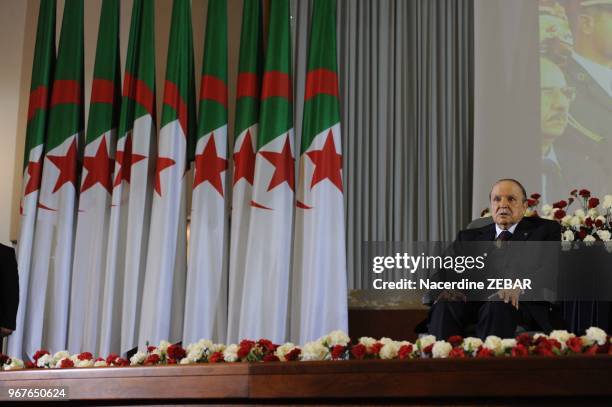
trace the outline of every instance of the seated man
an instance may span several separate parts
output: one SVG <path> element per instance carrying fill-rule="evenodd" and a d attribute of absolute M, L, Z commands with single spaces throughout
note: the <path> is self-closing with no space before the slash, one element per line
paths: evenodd
<path fill-rule="evenodd" d="M 19 300 L 19 282 L 15 252 L 13 248 L 0 244 L 0 337 L 9 336 L 16 328 L 16 317 Z"/>
<path fill-rule="evenodd" d="M 447 338 L 453 335 L 465 335 L 465 327 L 476 323 L 476 335 L 484 339 L 488 334 L 503 337 L 514 337 L 516 328 L 519 323 L 528 325 L 530 329 L 534 329 L 549 332 L 558 324 L 551 316 L 551 304 L 544 302 L 525 302 L 519 307 L 521 290 L 501 290 L 496 293 L 500 300 L 468 302 L 464 293 L 456 291 L 444 291 L 438 294 L 430 310 L 428 320 L 428 332 L 439 338 Z M 561 228 L 557 222 L 534 217 L 524 218 L 524 213 L 527 208 L 527 197 L 524 187 L 515 179 L 502 179 L 495 183 L 490 193 L 491 212 L 494 223 L 479 228 L 460 231 L 457 238 L 459 242 L 507 240 L 512 241 L 559 241 L 561 237 Z"/>

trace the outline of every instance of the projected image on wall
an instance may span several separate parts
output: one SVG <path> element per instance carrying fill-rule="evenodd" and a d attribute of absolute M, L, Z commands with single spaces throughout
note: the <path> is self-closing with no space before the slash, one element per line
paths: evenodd
<path fill-rule="evenodd" d="M 567 196 L 570 190 L 579 187 L 586 187 L 600 195 L 612 192 L 612 0 L 539 0 L 540 64 L 540 117 L 542 157 L 542 189 L 545 203 Z"/>

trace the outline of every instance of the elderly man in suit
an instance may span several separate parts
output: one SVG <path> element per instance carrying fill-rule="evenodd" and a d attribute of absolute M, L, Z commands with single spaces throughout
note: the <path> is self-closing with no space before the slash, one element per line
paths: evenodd
<path fill-rule="evenodd" d="M 453 335 L 466 335 L 465 328 L 475 323 L 477 336 L 484 338 L 489 335 L 496 335 L 502 337 L 514 337 L 518 323 L 535 329 L 548 332 L 557 324 L 551 316 L 551 304 L 544 302 L 521 302 L 522 291 L 518 289 L 501 289 L 495 294 L 499 300 L 489 301 L 468 301 L 464 292 L 454 291 L 443 291 L 437 294 L 430 310 L 428 321 L 428 332 L 440 338 L 446 338 Z M 494 184 L 490 193 L 490 204 L 493 223 L 482 227 L 460 231 L 456 242 L 504 241 L 525 242 L 561 241 L 561 228 L 557 222 L 534 217 L 525 218 L 524 214 L 527 207 L 527 197 L 524 187 L 515 179 L 501 179 Z"/>
<path fill-rule="evenodd" d="M 10 247 L 0 244 L 0 333 L 0 337 L 9 336 L 16 328 L 16 317 L 19 300 L 19 283 L 17 265 L 14 249 Z"/>

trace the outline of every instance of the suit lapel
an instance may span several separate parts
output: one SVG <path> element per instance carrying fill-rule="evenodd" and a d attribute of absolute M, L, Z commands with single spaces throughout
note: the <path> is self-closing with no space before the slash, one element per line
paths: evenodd
<path fill-rule="evenodd" d="M 529 223 L 523 220 L 521 220 L 517 226 L 517 227 L 510 240 L 513 241 L 525 241 L 528 239 L 531 232 L 529 225 Z"/>

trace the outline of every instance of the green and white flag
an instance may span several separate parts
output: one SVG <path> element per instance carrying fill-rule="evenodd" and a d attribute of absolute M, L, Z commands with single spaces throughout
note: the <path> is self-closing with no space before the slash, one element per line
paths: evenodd
<path fill-rule="evenodd" d="M 155 105 L 154 0 L 134 0 L 125 70 L 114 167 L 110 222 L 109 226 L 100 334 L 100 354 L 126 352 L 137 345 L 139 320 L 145 270 L 153 185 L 152 174 L 155 168 L 156 146 Z"/>
<path fill-rule="evenodd" d="M 231 217 L 231 232 L 229 264 L 228 317 L 227 343 L 236 343 L 240 340 L 238 336 L 245 270 L 247 242 L 255 164 L 255 155 L 258 131 L 261 78 L 263 57 L 262 38 L 262 13 L 261 0 L 244 0 L 243 10 L 236 98 L 235 135 L 233 155 L 233 187 Z"/>
<path fill-rule="evenodd" d="M 146 272 L 144 286 L 139 335 L 139 345 L 143 345 L 147 342 L 158 343 L 162 340 L 178 341 L 182 338 L 185 300 L 186 258 L 186 190 L 187 184 L 185 174 L 189 164 L 188 156 L 195 132 L 195 99 L 191 13 L 190 0 L 174 0 L 169 43 L 161 125 L 158 144 L 158 155 L 155 173 L 155 189 L 151 219 Z"/>
<path fill-rule="evenodd" d="M 348 331 L 347 281 L 342 170 L 342 159 L 336 49 L 336 0 L 314 0 L 310 38 L 305 91 L 305 98 L 297 196 L 294 244 L 294 288 L 292 300 L 292 339 L 304 343 L 315 340 L 331 331 L 339 329 Z"/>
<path fill-rule="evenodd" d="M 28 331 L 26 335 L 26 352 L 30 355 L 41 347 L 55 350 L 66 349 L 67 338 L 74 231 L 78 174 L 78 144 L 83 131 L 83 0 L 66 0 L 64 10 L 60 41 L 50 106 L 48 132 L 38 207 L 27 310 Z"/>
<path fill-rule="evenodd" d="M 268 40 L 261 94 L 260 128 L 257 137 L 257 151 L 246 256 L 239 338 L 267 338 L 278 343 L 284 342 L 288 334 L 289 288 L 291 275 L 291 262 L 295 172 L 294 163 L 294 145 L 291 66 L 291 40 L 289 6 L 289 0 L 271 0 Z"/>
<path fill-rule="evenodd" d="M 209 0 L 208 5 L 202 74 L 200 90 L 199 120 L 195 150 L 195 167 L 191 211 L 187 282 L 185 297 L 185 311 L 183 341 L 187 343 L 195 342 L 202 338 L 209 338 L 216 342 L 225 342 L 227 326 L 227 254 L 228 235 L 227 231 L 226 190 L 227 157 L 227 102 L 228 98 L 227 83 L 227 7 L 226 0 Z"/>
<path fill-rule="evenodd" d="M 102 4 L 93 79 L 79 199 L 70 302 L 70 311 L 68 349 L 72 354 L 87 351 L 97 351 L 99 343 L 99 328 L 101 320 L 101 304 L 103 292 L 111 197 L 113 186 L 113 159 L 115 151 L 120 102 L 119 20 L 119 0 L 104 0 Z"/>
<path fill-rule="evenodd" d="M 42 173 L 43 153 L 47 130 L 48 108 L 51 92 L 55 60 L 56 0 L 41 0 L 39 11 L 31 82 L 25 146 L 22 193 L 20 207 L 20 232 L 17 250 L 17 257 L 19 274 L 20 300 L 16 322 L 17 328 L 9 338 L 8 347 L 8 354 L 21 358 L 25 326 L 26 307 L 28 302 L 28 289 L 30 277 L 30 269 L 38 199 Z"/>

